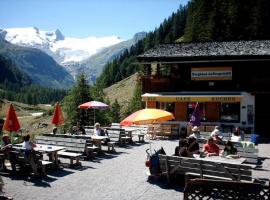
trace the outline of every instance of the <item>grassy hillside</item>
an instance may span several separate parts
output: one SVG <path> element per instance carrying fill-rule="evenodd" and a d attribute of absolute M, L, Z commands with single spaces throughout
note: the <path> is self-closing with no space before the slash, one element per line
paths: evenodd
<path fill-rule="evenodd" d="M 53 106 L 49 105 L 40 104 L 36 106 L 33 106 L 26 104 L 4 100 L 0 100 L 0 117 L 1 119 L 5 118 L 8 107 L 10 103 L 12 103 L 14 107 L 20 124 L 22 129 L 29 130 L 31 135 L 32 134 L 39 134 L 49 132 L 51 132 L 54 125 L 52 125 L 50 121 L 53 111 Z M 39 123 L 45 123 L 49 125 L 46 127 L 38 127 Z M 35 116 L 35 114 L 40 113 L 44 113 L 43 115 L 39 116 Z"/>
<path fill-rule="evenodd" d="M 126 109 L 128 104 L 131 100 L 132 99 L 136 84 L 136 79 L 137 81 L 138 74 L 136 73 L 121 81 L 120 81 L 113 85 L 109 87 L 104 90 L 106 96 L 110 101 L 112 104 L 116 98 L 121 107 L 121 113 L 123 113 L 125 109 Z"/>

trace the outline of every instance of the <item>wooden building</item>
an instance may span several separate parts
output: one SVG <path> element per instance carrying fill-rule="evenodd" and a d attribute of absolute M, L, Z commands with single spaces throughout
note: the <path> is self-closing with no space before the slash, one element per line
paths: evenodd
<path fill-rule="evenodd" d="M 203 124 L 216 124 L 240 126 L 263 136 L 270 134 L 270 106 L 270 41 L 248 41 L 226 42 L 187 43 L 175 44 L 163 44 L 147 51 L 138 57 L 139 61 L 144 65 L 144 74 L 142 78 L 142 101 L 145 101 L 147 107 L 151 107 L 165 109 L 174 113 L 176 120 L 185 125 L 189 119 L 194 107 L 195 103 L 199 102 L 203 114 L 202 118 Z"/>

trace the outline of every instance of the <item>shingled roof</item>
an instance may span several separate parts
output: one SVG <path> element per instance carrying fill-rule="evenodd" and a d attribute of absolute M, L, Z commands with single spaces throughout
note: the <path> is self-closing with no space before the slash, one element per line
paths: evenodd
<path fill-rule="evenodd" d="M 261 40 L 259 41 L 243 41 L 221 42 L 215 42 L 193 43 L 166 44 L 162 44 L 145 52 L 144 54 L 138 56 L 138 59 L 142 61 L 159 60 L 165 59 L 166 60 L 173 60 L 173 59 L 177 60 L 200 59 L 198 58 L 205 59 L 218 59 L 228 57 L 232 58 L 241 57 L 270 57 L 270 40 Z"/>

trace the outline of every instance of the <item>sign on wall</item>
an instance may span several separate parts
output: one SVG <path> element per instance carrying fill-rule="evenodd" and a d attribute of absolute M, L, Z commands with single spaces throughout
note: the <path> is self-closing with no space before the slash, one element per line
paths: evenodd
<path fill-rule="evenodd" d="M 194 81 L 201 80 L 232 80 L 232 67 L 214 67 L 210 68 L 211 67 L 207 68 L 191 68 L 191 80 L 196 80 Z"/>

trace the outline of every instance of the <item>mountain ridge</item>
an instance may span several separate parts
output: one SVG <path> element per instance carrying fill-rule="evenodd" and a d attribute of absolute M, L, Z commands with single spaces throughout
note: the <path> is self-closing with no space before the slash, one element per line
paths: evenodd
<path fill-rule="evenodd" d="M 28 75 L 31 79 L 33 83 L 46 87 L 54 88 L 58 88 L 62 89 L 71 87 L 74 83 L 74 81 L 70 74 L 60 65 L 55 62 L 53 58 L 52 58 L 42 51 L 34 48 L 24 47 L 14 45 L 4 40 L 0 40 L 0 55 L 12 61 L 13 64 L 20 70 Z"/>
<path fill-rule="evenodd" d="M 0 37 L 14 44 L 26 47 L 33 47 L 41 50 L 53 58 L 56 62 L 64 67 L 72 76 L 75 79 L 78 74 L 83 71 L 89 74 L 89 82 L 93 84 L 102 71 L 105 64 L 111 61 L 125 51 L 125 49 L 130 49 L 132 45 L 135 45 L 137 41 L 144 38 L 146 34 L 145 32 L 141 32 L 134 35 L 134 37 L 128 40 L 123 40 L 116 36 L 100 37 L 102 38 L 93 37 L 89 37 L 82 39 L 65 37 L 59 29 L 52 31 L 44 31 L 40 30 L 36 27 L 32 27 L 28 28 L 22 28 L 0 29 Z"/>

